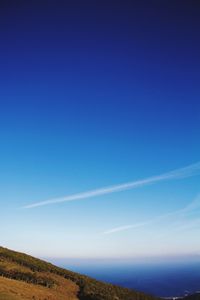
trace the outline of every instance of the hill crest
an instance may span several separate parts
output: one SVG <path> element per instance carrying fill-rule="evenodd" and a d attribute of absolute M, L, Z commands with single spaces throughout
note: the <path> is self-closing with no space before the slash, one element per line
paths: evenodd
<path fill-rule="evenodd" d="M 87 276 L 64 269 L 26 254 L 10 250 L 6 248 L 0 247 L 0 300 L 68 300 L 119 300 L 154 300 L 157 298 L 147 294 L 96 280 Z"/>

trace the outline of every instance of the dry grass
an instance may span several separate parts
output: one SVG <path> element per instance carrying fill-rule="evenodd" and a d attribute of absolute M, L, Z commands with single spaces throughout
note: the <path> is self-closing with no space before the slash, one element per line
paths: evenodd
<path fill-rule="evenodd" d="M 78 286 L 69 280 L 59 277 L 61 276 L 52 275 L 53 279 L 56 281 L 57 285 L 52 288 L 48 288 L 19 281 L 2 277 L 0 277 L 0 300 L 77 300 Z"/>
<path fill-rule="evenodd" d="M 151 300 L 159 300 L 154 297 L 143 293 L 98 281 L 89 277 L 67 270 L 60 268 L 41 260 L 28 255 L 0 247 L 0 275 L 5 276 L 0 278 L 0 300 L 73 300 L 77 299 L 84 300 Z"/>
<path fill-rule="evenodd" d="M 6 270 L 8 271 L 15 270 L 23 272 L 30 272 L 32 273 L 30 269 L 28 267 L 17 265 L 17 264 L 13 262 L 8 262 L 10 261 L 0 259 L 0 267 L 2 267 Z"/>

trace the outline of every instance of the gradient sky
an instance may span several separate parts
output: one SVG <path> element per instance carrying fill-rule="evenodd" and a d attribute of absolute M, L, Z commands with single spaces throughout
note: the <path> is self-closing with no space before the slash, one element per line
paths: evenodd
<path fill-rule="evenodd" d="M 42 1 L 1 1 L 0 8 L 0 202 L 0 245 L 40 256 L 64 258 L 132 258 L 137 257 L 182 255 L 187 256 L 200 255 L 200 204 L 200 175 L 175 180 L 163 181 L 133 189 L 86 199 L 31 208 L 23 208 L 33 203 L 155 176 L 196 163 L 200 161 L 200 38 L 200 6 L 198 1 Z M 104 233 L 116 228 L 125 229 L 109 234 Z M 193 209 L 186 209 L 190 203 L 195 204 Z M 188 213 L 179 213 L 184 208 Z"/>

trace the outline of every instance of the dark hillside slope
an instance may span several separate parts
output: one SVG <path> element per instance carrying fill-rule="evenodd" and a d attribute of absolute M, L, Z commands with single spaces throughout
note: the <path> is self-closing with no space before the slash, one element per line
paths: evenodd
<path fill-rule="evenodd" d="M 187 296 L 182 299 L 186 300 L 200 300 L 200 292 L 197 292 L 197 293 L 190 295 Z"/>
<path fill-rule="evenodd" d="M 20 299 L 47 300 L 77 299 L 84 300 L 155 300 L 155 297 L 139 292 L 113 285 L 98 281 L 89 277 L 70 271 L 60 268 L 41 260 L 25 254 L 17 252 L 1 247 L 0 248 L 0 276 L 0 299 L 16 300 Z M 33 294 L 29 295 L 24 292 L 26 290 L 27 292 L 31 289 Z M 21 297 L 17 296 L 20 290 L 21 288 Z M 10 286 L 9 291 L 4 288 Z M 13 290 L 15 286 L 17 290 Z M 11 295 L 11 290 L 14 291 Z"/>

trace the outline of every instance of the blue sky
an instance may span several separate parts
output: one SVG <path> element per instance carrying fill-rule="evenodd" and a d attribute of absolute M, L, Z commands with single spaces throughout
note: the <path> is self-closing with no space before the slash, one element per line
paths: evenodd
<path fill-rule="evenodd" d="M 199 234 L 199 205 L 188 213 L 180 216 L 180 211 L 199 199 L 199 175 L 178 179 L 161 181 L 153 184 L 87 199 L 42 206 L 28 209 L 24 207 L 38 202 L 148 178 L 191 165 L 200 161 L 200 100 L 199 81 L 200 77 L 199 6 L 195 1 L 164 1 L 147 1 L 130 3 L 126 1 L 79 1 L 75 4 L 61 1 L 20 1 L 6 1 L 1 4 L 0 20 L 1 24 L 0 35 L 1 39 L 0 134 L 1 141 L 0 154 L 0 237 L 0 245 L 27 252 L 34 255 L 50 257 L 101 258 L 128 258 L 153 256 L 200 255 L 200 243 L 197 238 Z M 111 229 L 134 225 L 129 229 L 109 234 L 103 234 Z M 133 227 L 148 222 L 143 226 Z"/>

